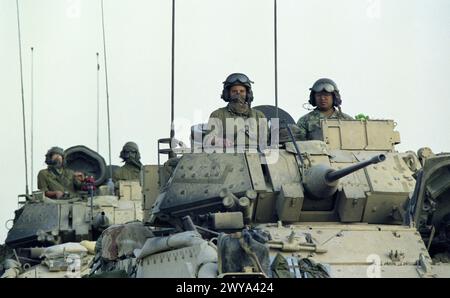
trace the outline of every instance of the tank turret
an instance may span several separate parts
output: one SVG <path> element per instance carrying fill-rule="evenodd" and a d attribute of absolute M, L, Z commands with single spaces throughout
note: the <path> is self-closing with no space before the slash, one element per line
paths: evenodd
<path fill-rule="evenodd" d="M 136 233 L 117 235 L 117 229 L 127 229 L 129 224 L 110 227 L 102 233 L 101 257 L 115 250 L 128 252 L 128 243 L 137 243 L 133 253 L 123 253 L 110 259 L 98 257 L 92 268 L 91 275 L 108 273 L 103 268 L 127 269 L 129 275 L 137 277 L 277 277 L 282 270 L 284 277 L 310 277 L 363 277 L 372 277 L 371 265 L 379 264 L 380 277 L 404 277 L 449 276 L 450 264 L 431 265 L 432 257 L 443 259 L 449 248 L 449 195 L 450 155 L 429 156 L 422 165 L 414 152 L 400 153 L 393 146 L 400 141 L 392 120 L 371 120 L 363 121 L 330 119 L 322 123 L 323 138 L 319 140 L 297 140 L 288 129 L 289 136 L 275 146 L 261 150 L 227 153 L 201 151 L 179 152 L 178 156 L 144 176 L 144 181 L 154 181 L 154 194 L 145 197 L 153 202 L 146 223 L 151 226 L 152 235 L 146 239 L 134 240 Z"/>

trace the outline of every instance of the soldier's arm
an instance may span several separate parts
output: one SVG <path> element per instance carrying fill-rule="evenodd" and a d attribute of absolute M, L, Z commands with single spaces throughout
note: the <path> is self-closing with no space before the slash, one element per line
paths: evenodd
<path fill-rule="evenodd" d="M 38 189 L 44 192 L 48 191 L 48 184 L 45 175 L 46 174 L 42 171 L 41 170 L 38 174 L 37 181 L 38 185 Z"/>
<path fill-rule="evenodd" d="M 258 123 L 258 137 L 261 132 L 260 131 L 261 125 L 265 125 L 266 143 L 267 146 L 270 142 L 270 138 L 271 134 L 270 129 L 268 124 L 268 120 L 264 114 L 260 111 L 256 110 L 256 112 Z M 264 121 L 259 121 L 262 120 Z"/>
<path fill-rule="evenodd" d="M 208 120 L 206 130 L 205 136 L 203 137 L 209 136 L 212 132 L 212 127 L 214 120 L 213 122 L 214 117 L 212 116 L 214 116 L 214 112 L 212 112 L 209 117 Z"/>
<path fill-rule="evenodd" d="M 298 134 L 299 139 L 303 141 L 307 140 L 306 139 L 307 131 L 307 121 L 305 117 L 302 117 L 298 120 L 297 125 L 299 129 Z"/>
<path fill-rule="evenodd" d="M 64 192 L 60 191 L 46 191 L 45 194 L 46 197 L 54 199 L 59 199 L 63 197 L 64 196 Z"/>
<path fill-rule="evenodd" d="M 205 136 L 203 143 L 205 147 L 208 147 L 208 145 L 214 145 L 212 146 L 218 145 L 224 143 L 225 147 L 226 146 L 230 145 L 223 139 L 223 135 L 224 127 L 225 123 L 223 123 L 222 118 L 223 118 L 220 112 L 220 110 L 217 110 L 212 112 L 209 118 L 208 123 L 208 129 L 210 130 Z"/>
<path fill-rule="evenodd" d="M 42 170 L 38 175 L 38 189 L 42 191 L 46 197 L 56 199 L 62 198 L 61 197 L 65 194 L 61 191 L 55 191 L 49 190 L 49 187 L 47 178 L 44 172 Z"/>
<path fill-rule="evenodd" d="M 122 169 L 120 168 L 116 169 L 114 172 L 113 170 L 112 179 L 116 184 L 120 179 L 121 181 L 121 173 Z"/>

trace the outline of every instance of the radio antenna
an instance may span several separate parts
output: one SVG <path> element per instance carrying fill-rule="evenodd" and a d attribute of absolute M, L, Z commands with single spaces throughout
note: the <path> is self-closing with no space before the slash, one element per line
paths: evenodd
<path fill-rule="evenodd" d="M 30 142 L 31 160 L 31 192 L 33 192 L 34 187 L 33 183 L 34 173 L 34 47 L 31 47 L 31 82 L 30 86 L 31 100 L 31 138 Z"/>
<path fill-rule="evenodd" d="M 103 0 L 101 0 L 102 25 L 103 40 L 104 58 L 105 76 L 106 88 L 107 110 L 107 116 L 108 136 L 108 140 L 109 162 L 109 171 L 110 177 L 112 180 L 112 170 L 111 153 L 111 149 L 110 118 L 110 114 L 109 93 L 108 82 L 107 61 L 106 45 L 105 34 L 104 12 Z"/>
<path fill-rule="evenodd" d="M 26 137 L 26 133 L 25 110 L 24 92 L 23 83 L 23 67 L 22 62 L 21 41 L 20 18 L 19 9 L 19 5 L 18 0 L 16 0 L 17 21 L 18 31 L 19 54 L 20 68 L 20 72 L 21 92 L 22 110 L 23 134 L 24 152 L 25 168 L 26 194 L 27 198 L 29 195 L 28 172 L 27 152 Z"/>
<path fill-rule="evenodd" d="M 97 152 L 99 152 L 99 127 L 100 109 L 100 105 L 99 88 L 100 90 L 99 81 L 100 69 L 99 58 L 99 54 L 97 51 L 96 56 L 97 62 L 96 68 L 96 70 L 97 92 L 97 133 L 96 146 L 97 144 Z"/>
<path fill-rule="evenodd" d="M 174 126 L 174 77 L 175 55 L 175 0 L 172 0 L 172 36 L 171 43 L 172 41 L 171 48 L 171 124 L 170 139 L 171 137 L 170 147 L 172 147 L 172 141 L 175 135 Z"/>
<path fill-rule="evenodd" d="M 277 53 L 277 0 L 274 0 L 274 82 L 275 98 L 276 114 L 276 118 L 279 118 L 278 99 L 278 74 Z"/>

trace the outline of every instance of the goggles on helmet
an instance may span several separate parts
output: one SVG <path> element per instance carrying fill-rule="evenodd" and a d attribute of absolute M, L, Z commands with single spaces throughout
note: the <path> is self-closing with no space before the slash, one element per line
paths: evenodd
<path fill-rule="evenodd" d="M 332 84 L 328 83 L 322 83 L 315 85 L 309 89 L 315 92 L 320 92 L 325 90 L 326 92 L 330 92 L 330 93 L 335 91 L 336 90 L 334 86 Z"/>
<path fill-rule="evenodd" d="M 64 150 L 62 148 L 58 147 L 53 147 L 49 149 L 47 154 L 51 156 L 54 154 L 58 154 L 62 156 L 64 156 Z"/>
<path fill-rule="evenodd" d="M 127 146 L 123 148 L 123 151 L 128 152 L 137 152 L 139 151 L 134 148 L 130 146 Z"/>
<path fill-rule="evenodd" d="M 230 75 L 227 78 L 222 84 L 229 85 L 237 83 L 247 84 L 250 85 L 250 83 L 254 83 L 254 82 L 250 80 L 247 76 L 241 73 L 234 73 Z"/>

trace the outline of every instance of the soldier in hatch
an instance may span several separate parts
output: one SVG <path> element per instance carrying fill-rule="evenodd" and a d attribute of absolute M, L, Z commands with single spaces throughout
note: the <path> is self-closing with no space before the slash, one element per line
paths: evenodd
<path fill-rule="evenodd" d="M 209 145 L 216 146 L 234 147 L 239 145 L 244 146 L 251 144 L 257 145 L 259 141 L 258 134 L 263 132 L 267 134 L 267 126 L 261 126 L 265 129 L 260 129 L 261 122 L 264 121 L 262 125 L 267 124 L 266 118 L 262 112 L 251 108 L 251 103 L 253 100 L 253 93 L 251 87 L 252 82 L 245 74 L 239 73 L 234 73 L 229 75 L 223 83 L 223 89 L 221 97 L 224 101 L 228 103 L 226 107 L 220 108 L 212 112 L 209 118 L 208 127 L 211 131 L 206 135 L 204 140 L 205 148 Z M 261 140 L 267 141 L 267 135 L 261 136 Z"/>
<path fill-rule="evenodd" d="M 310 90 L 311 90 L 310 94 L 309 103 L 315 107 L 316 107 L 313 111 L 303 116 L 298 120 L 297 124 L 300 129 L 300 133 L 299 136 L 301 140 L 321 140 L 321 134 L 320 119 L 337 119 L 352 120 L 352 117 L 342 112 L 340 107 L 342 102 L 338 88 L 335 82 L 330 79 L 323 78 L 316 81 Z"/>
<path fill-rule="evenodd" d="M 113 180 L 117 182 L 117 181 L 122 180 L 135 180 L 140 181 L 141 175 L 142 164 L 140 161 L 140 156 L 139 149 L 137 144 L 133 142 L 127 142 L 123 147 L 121 153 L 120 151 L 120 156 L 125 164 L 114 172 L 113 176 Z"/>
<path fill-rule="evenodd" d="M 45 162 L 48 166 L 47 169 L 41 170 L 38 174 L 38 188 L 43 191 L 46 197 L 56 199 L 60 199 L 64 197 L 72 197 L 76 196 L 76 192 L 80 189 L 84 180 L 84 174 L 80 172 L 74 172 L 71 170 L 64 167 L 64 152 L 62 148 L 56 147 L 52 147 L 47 152 L 45 156 Z"/>

